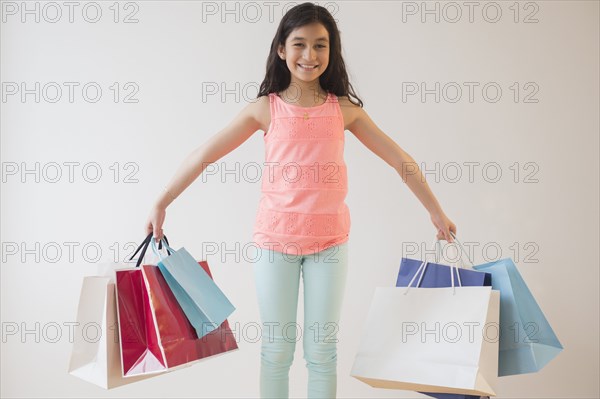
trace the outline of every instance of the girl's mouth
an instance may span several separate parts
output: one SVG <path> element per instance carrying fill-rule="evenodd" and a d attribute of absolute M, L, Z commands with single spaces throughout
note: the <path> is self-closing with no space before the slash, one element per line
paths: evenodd
<path fill-rule="evenodd" d="M 297 64 L 302 70 L 307 71 L 311 71 L 315 70 L 318 66 L 319 65 L 311 66 L 310 66 L 302 64 Z"/>

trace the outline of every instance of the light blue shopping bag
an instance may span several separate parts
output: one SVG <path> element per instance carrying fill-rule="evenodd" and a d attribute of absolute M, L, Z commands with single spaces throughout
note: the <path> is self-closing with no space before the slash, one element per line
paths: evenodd
<path fill-rule="evenodd" d="M 152 247 L 161 260 L 158 264 L 159 269 L 191 324 L 194 326 L 199 339 L 218 328 L 233 312 L 235 308 L 214 281 L 185 248 L 174 250 L 162 239 L 162 243 L 172 255 L 164 257 L 156 249 L 155 239 L 152 239 Z"/>
<path fill-rule="evenodd" d="M 492 274 L 492 289 L 500 291 L 500 331 L 499 354 L 499 376 L 504 376 L 538 372 L 564 349 L 513 262 L 509 257 L 496 261 L 474 266 L 474 269 Z"/>

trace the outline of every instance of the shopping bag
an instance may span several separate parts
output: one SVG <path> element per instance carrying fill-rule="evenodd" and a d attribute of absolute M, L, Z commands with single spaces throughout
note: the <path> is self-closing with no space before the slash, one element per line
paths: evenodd
<path fill-rule="evenodd" d="M 200 339 L 197 335 L 157 266 L 153 265 L 144 265 L 140 267 L 116 270 L 119 328 L 121 340 L 123 376 L 142 375 L 170 371 L 189 366 L 199 360 L 214 355 L 237 349 L 237 345 L 227 323 L 222 323 L 209 340 Z M 150 234 L 142 245 L 149 245 L 151 238 Z M 139 266 L 146 248 L 144 248 L 136 266 Z"/>
<path fill-rule="evenodd" d="M 155 304 L 154 314 L 161 334 L 161 340 L 167 364 L 171 367 L 201 359 L 233 350 L 238 349 L 237 344 L 226 320 L 215 330 L 201 338 L 198 337 L 194 328 L 185 315 L 157 266 L 149 265 L 144 265 L 142 270 L 152 298 L 151 303 Z M 212 278 L 208 270 L 208 264 L 196 266 L 202 269 Z M 162 325 L 176 326 L 176 328 L 162 329 Z"/>
<path fill-rule="evenodd" d="M 492 287 L 500 292 L 500 331 L 499 354 L 499 376 L 504 376 L 538 372 L 564 349 L 553 330 L 519 272 L 513 261 L 509 257 L 496 261 L 474 266 L 474 269 L 491 273 L 492 277 Z"/>
<path fill-rule="evenodd" d="M 149 378 L 146 376 L 127 378 L 122 378 L 120 348 L 118 337 L 117 312 L 115 298 L 115 284 L 109 277 L 99 276 L 88 276 L 83 279 L 74 332 L 74 339 L 68 371 L 72 375 L 103 388 L 109 389 Z"/>
<path fill-rule="evenodd" d="M 164 242 L 165 247 L 170 251 L 170 255 L 166 257 L 161 257 L 161 261 L 157 263 L 160 270 L 188 319 L 196 330 L 198 337 L 202 337 L 219 327 L 235 309 L 229 300 L 204 269 L 198 267 L 198 262 L 183 248 L 176 250 L 172 249 L 167 242 Z M 156 251 L 156 243 L 152 240 L 152 248 Z"/>
<path fill-rule="evenodd" d="M 117 303 L 122 360 L 123 376 L 127 377 L 135 375 L 163 372 L 167 370 L 166 360 L 159 342 L 158 326 L 153 314 L 153 308 L 150 303 L 150 298 L 141 269 L 116 270 Z"/>
<path fill-rule="evenodd" d="M 165 353 L 160 341 L 161 335 L 153 310 L 160 306 L 155 302 L 153 307 L 151 301 L 157 294 L 150 296 L 149 287 L 146 283 L 146 279 L 140 266 L 144 258 L 152 236 L 149 234 L 129 260 L 134 258 L 137 253 L 141 251 L 135 268 L 128 268 L 115 270 L 117 302 L 117 313 L 119 321 L 119 332 L 121 352 L 122 376 L 127 377 L 165 372 L 169 369 Z M 182 339 L 186 338 L 184 324 L 181 328 L 182 331 L 171 331 L 181 327 L 176 323 L 160 325 L 166 341 L 179 333 Z M 167 307 L 171 304 L 162 304 Z M 159 293 L 159 297 L 165 297 Z"/>
<path fill-rule="evenodd" d="M 495 386 L 497 381 L 498 349 L 499 293 L 488 286 L 454 286 L 446 288 L 377 287 L 370 307 L 360 343 L 351 372 L 352 376 L 374 387 L 440 393 L 475 395 L 495 395 Z"/>
<path fill-rule="evenodd" d="M 426 288 L 437 287 L 451 287 L 451 268 L 456 282 L 460 279 L 463 286 L 492 286 L 492 274 L 465 268 L 456 268 L 443 264 L 428 262 L 426 270 L 418 286 Z M 396 282 L 396 287 L 406 287 L 423 262 L 422 260 L 406 258 L 402 258 Z"/>
<path fill-rule="evenodd" d="M 450 266 L 437 263 L 428 262 L 425 272 L 419 275 L 419 281 L 416 286 L 425 288 L 440 287 L 452 287 L 451 274 L 453 272 L 455 281 L 460 281 L 463 286 L 491 286 L 491 274 L 472 270 L 464 268 L 455 268 Z M 407 287 L 422 265 L 424 261 L 402 257 L 400 266 L 396 283 L 396 287 Z M 471 395 L 442 393 L 420 392 L 421 393 L 439 399 L 479 399 L 480 395 Z"/>
<path fill-rule="evenodd" d="M 198 349 L 201 360 L 207 357 L 217 355 L 238 349 L 234 334 L 230 328 L 227 318 L 217 329 L 205 335 L 198 340 Z M 212 280 L 212 276 L 207 261 L 199 261 L 198 263 Z"/>

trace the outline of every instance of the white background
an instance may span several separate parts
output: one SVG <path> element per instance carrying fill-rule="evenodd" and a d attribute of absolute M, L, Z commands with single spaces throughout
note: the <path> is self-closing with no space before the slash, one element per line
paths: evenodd
<path fill-rule="evenodd" d="M 71 348 L 65 323 L 74 321 L 82 276 L 95 274 L 100 263 L 123 259 L 144 236 L 144 226 L 151 204 L 187 154 L 225 126 L 254 97 L 263 78 L 268 50 L 286 4 L 274 2 L 271 17 L 267 3 L 226 3 L 232 14 L 224 14 L 224 4 L 187 1 L 139 1 L 127 8 L 120 2 L 118 22 L 114 23 L 113 1 L 98 2 L 103 16 L 92 24 L 81 15 L 86 2 L 78 3 L 70 24 L 67 5 L 57 3 L 63 17 L 52 23 L 56 10 L 42 2 L 26 2 L 29 9 L 39 8 L 40 20 L 22 12 L 23 3 L 2 2 L 1 65 L 2 95 L 1 297 L 2 343 L 1 396 L 10 397 L 257 397 L 260 344 L 240 337 L 240 350 L 182 370 L 106 392 L 66 373 Z M 439 21 L 430 13 L 421 20 L 424 3 L 348 1 L 328 4 L 341 29 L 343 52 L 351 80 L 373 121 L 428 170 L 428 182 L 449 217 L 456 223 L 460 240 L 473 244 L 475 264 L 511 256 L 566 350 L 538 373 L 500 378 L 498 398 L 590 398 L 599 396 L 598 295 L 599 6 L 597 1 L 476 2 L 471 22 L 467 5 L 455 3 L 463 15 L 452 23 L 456 8 L 445 8 L 445 2 L 426 2 L 429 9 L 438 7 Z M 349 171 L 348 203 L 352 216 L 349 274 L 339 333 L 338 356 L 338 397 L 418 397 L 417 393 L 374 389 L 348 376 L 375 286 L 394 286 L 401 256 L 423 257 L 406 249 L 412 243 L 430 248 L 436 233 L 426 211 L 395 172 L 347 131 L 345 157 Z M 207 258 L 216 281 L 238 309 L 228 320 L 241 326 L 259 321 L 251 264 L 235 248 L 249 244 L 261 185 L 243 178 L 244 165 L 264 161 L 262 132 L 258 130 L 246 143 L 216 163 L 219 171 L 239 165 L 240 174 L 202 176 L 168 208 L 165 230 L 175 248 L 183 246 L 198 258 Z M 306 396 L 306 372 L 300 341 L 290 375 L 291 397 Z M 36 81 L 49 90 L 36 102 L 34 96 L 7 95 L 11 82 L 33 90 Z M 439 81 L 441 97 L 410 95 L 403 102 L 403 87 L 411 81 L 432 91 Z M 117 81 L 123 95 L 132 91 L 123 85 L 134 82 L 138 103 L 114 102 L 111 86 Z M 83 100 L 81 86 L 94 81 L 104 90 L 98 103 Z M 498 102 L 482 95 L 482 87 L 487 84 L 502 89 Z M 50 81 L 62 86 L 63 96 L 54 104 Z M 206 94 L 211 84 L 231 90 L 235 94 Z M 218 253 L 205 254 L 202 243 L 217 243 Z M 78 82 L 71 104 L 65 82 Z M 96 162 L 103 174 L 96 184 L 86 181 L 94 178 Z M 465 162 L 478 162 L 471 180 Z M 76 162 L 72 183 L 65 162 Z M 470 102 L 467 81 L 478 85 Z M 136 23 L 123 23 L 124 17 L 135 11 Z M 39 173 L 21 174 L 25 168 L 35 170 L 37 162 Z M 415 5 L 417 15 L 402 13 Z M 502 174 L 497 182 L 491 182 L 499 168 Z M 463 90 L 454 103 L 455 87 Z M 456 164 L 463 174 L 456 181 Z M 5 333 L 16 324 L 17 334 Z M 299 300 L 299 323 L 304 314 Z M 492 23 L 498 8 L 503 14 Z M 55 180 L 58 163 L 62 175 Z"/>

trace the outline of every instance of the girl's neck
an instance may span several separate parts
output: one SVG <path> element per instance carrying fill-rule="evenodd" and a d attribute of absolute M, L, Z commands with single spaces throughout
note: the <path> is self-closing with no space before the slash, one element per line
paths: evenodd
<path fill-rule="evenodd" d="M 310 107 L 321 104 L 324 102 L 327 97 L 327 92 L 320 87 L 317 79 L 315 83 L 295 82 L 293 81 L 287 89 L 279 93 L 279 94 L 286 102 L 305 107 Z"/>

